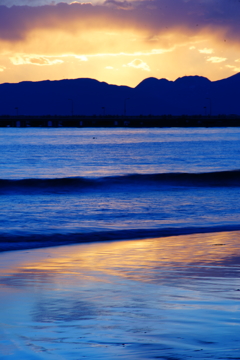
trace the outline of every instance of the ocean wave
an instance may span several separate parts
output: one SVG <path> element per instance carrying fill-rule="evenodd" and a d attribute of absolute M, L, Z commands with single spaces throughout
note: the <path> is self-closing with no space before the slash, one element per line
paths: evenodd
<path fill-rule="evenodd" d="M 227 225 L 203 226 L 177 227 L 168 227 L 156 229 L 138 229 L 116 230 L 89 231 L 77 233 L 70 232 L 68 233 L 23 233 L 25 232 L 17 233 L 13 232 L 5 233 L 0 233 L 0 252 L 8 251 L 50 247 L 55 246 L 79 244 L 110 241 L 132 240 L 152 238 L 157 238 L 175 236 L 195 234 L 206 233 L 229 232 L 230 231 L 240 231 L 240 225 L 235 224 L 225 224 Z"/>
<path fill-rule="evenodd" d="M 12 179 L 0 179 L 0 192 L 3 193 L 10 191 L 21 192 L 25 191 L 30 192 L 38 191 L 43 192 L 56 191 L 71 192 L 89 189 L 108 189 L 116 187 L 121 187 L 134 186 L 135 189 L 138 186 L 143 186 L 147 187 L 152 185 L 173 186 L 221 186 L 225 187 L 230 186 L 240 187 L 240 170 L 231 170 L 229 171 L 208 172 L 202 173 L 169 173 L 147 174 L 135 174 L 116 176 L 100 177 L 96 178 L 78 177 L 54 178 L 47 178 Z"/>

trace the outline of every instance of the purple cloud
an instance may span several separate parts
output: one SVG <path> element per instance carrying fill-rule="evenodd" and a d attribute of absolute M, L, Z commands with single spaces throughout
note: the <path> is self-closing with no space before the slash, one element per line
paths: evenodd
<path fill-rule="evenodd" d="M 11 6 L 13 7 L 0 6 L 0 39 L 8 41 L 17 41 L 25 39 L 31 31 L 42 29 L 45 30 L 58 29 L 68 32 L 76 32 L 91 29 L 111 29 L 115 30 L 130 29 L 143 32 L 150 38 L 161 34 L 170 31 L 177 29 L 190 36 L 200 33 L 202 30 L 222 32 L 228 41 L 240 41 L 240 2 L 233 0 L 216 0 L 208 1 L 198 0 L 190 1 L 180 0 L 136 1 L 131 3 L 126 1 L 107 0 L 103 5 L 97 5 L 74 3 L 70 4 L 64 3 L 60 3 L 56 5 L 30 6 Z"/>

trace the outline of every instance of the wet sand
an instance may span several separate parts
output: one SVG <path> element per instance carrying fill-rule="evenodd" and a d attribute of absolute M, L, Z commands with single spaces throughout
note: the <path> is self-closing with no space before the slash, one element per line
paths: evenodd
<path fill-rule="evenodd" d="M 240 359 L 240 232 L 223 232 L 219 233 L 186 235 L 152 239 L 97 243 L 1 253 L 0 258 L 0 360 L 51 359 L 103 359 L 107 360 L 124 359 L 162 359 L 166 360 L 187 359 Z"/>

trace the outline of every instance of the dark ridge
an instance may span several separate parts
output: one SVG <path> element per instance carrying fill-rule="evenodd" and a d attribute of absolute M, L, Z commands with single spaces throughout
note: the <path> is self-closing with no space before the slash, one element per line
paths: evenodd
<path fill-rule="evenodd" d="M 197 86 L 207 85 L 211 84 L 211 82 L 208 78 L 200 76 L 184 76 L 186 77 L 181 77 L 177 79 L 176 79 L 174 83 L 178 85 L 185 86 L 190 86 L 194 85 Z"/>
<path fill-rule="evenodd" d="M 217 84 L 224 83 L 225 85 L 228 84 L 237 84 L 239 87 L 240 77 L 240 72 L 237 73 L 227 78 L 215 81 L 212 83 Z"/>
<path fill-rule="evenodd" d="M 57 81 L 24 82 L 13 84 L 0 84 L 0 116 L 106 116 L 163 116 L 167 115 L 178 116 L 202 116 L 235 115 L 240 115 L 239 91 L 240 87 L 240 73 L 225 79 L 212 82 L 205 77 L 197 76 L 186 76 L 173 81 L 163 79 L 149 78 L 144 80 L 134 88 L 123 86 L 112 85 L 89 78 L 57 80 Z"/>
<path fill-rule="evenodd" d="M 176 83 L 193 84 L 202 84 L 200 83 L 208 84 L 212 82 L 207 78 L 203 76 L 193 75 L 189 76 L 185 76 L 177 78 L 174 82 Z"/>

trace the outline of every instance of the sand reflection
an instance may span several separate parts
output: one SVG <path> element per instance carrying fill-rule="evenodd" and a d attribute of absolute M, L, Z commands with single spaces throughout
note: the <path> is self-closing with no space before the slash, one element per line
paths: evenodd
<path fill-rule="evenodd" d="M 131 241 L 98 243 L 0 254 L 0 304 L 2 311 L 0 315 L 0 356 L 4 351 L 8 359 L 46 359 L 65 358 L 69 359 L 82 358 L 111 360 L 117 358 L 128 359 L 175 359 L 200 358 L 223 359 L 239 355 L 239 334 L 240 258 L 240 249 L 239 232 L 193 235 Z"/>
<path fill-rule="evenodd" d="M 6 258 L 11 257 L 13 260 L 10 269 L 8 261 L 1 262 L 0 273 L 9 272 L 14 273 L 20 269 L 30 276 L 34 274 L 44 277 L 44 281 L 46 281 L 45 275 L 48 273 L 54 274 L 65 273 L 86 275 L 91 270 L 106 272 L 110 274 L 115 274 L 122 275 L 121 271 L 135 269 L 139 268 L 150 269 L 163 266 L 174 267 L 184 267 L 202 265 L 213 265 L 217 266 L 231 264 L 239 265 L 240 253 L 240 232 L 221 232 L 223 233 L 203 234 L 199 234 L 151 239 L 98 243 L 58 247 L 31 251 L 31 257 L 28 256 L 28 251 L 0 254 Z M 15 268 L 16 261 L 19 267 Z M 141 275 L 140 277 L 135 279 L 141 280 Z"/>
<path fill-rule="evenodd" d="M 240 260 L 240 232 L 223 232 L 221 233 L 185 235 L 153 239 L 98 243 L 69 246 L 65 246 L 31 251 L 32 256 L 28 257 L 27 252 L 22 251 L 22 259 L 17 267 L 13 266 L 9 269 L 3 267 L 0 272 L 3 275 L 5 271 L 9 274 L 14 274 L 14 285 L 21 282 L 23 276 L 28 283 L 28 278 L 35 278 L 35 281 L 42 281 L 45 283 L 49 281 L 54 281 L 53 278 L 61 274 L 67 274 L 71 275 L 73 280 L 76 276 L 81 282 L 90 281 L 106 281 L 111 282 L 111 277 L 99 277 L 100 273 L 114 276 L 127 277 L 139 281 L 156 281 L 160 278 L 168 277 L 167 269 L 174 271 L 178 271 L 178 278 L 182 277 L 180 271 L 188 272 L 188 276 L 219 276 L 223 275 L 224 277 L 238 275 Z M 166 271 L 161 273 L 161 277 L 157 273 L 162 267 Z M 222 272 L 225 267 L 224 274 Z"/>

